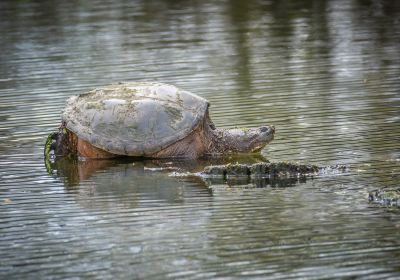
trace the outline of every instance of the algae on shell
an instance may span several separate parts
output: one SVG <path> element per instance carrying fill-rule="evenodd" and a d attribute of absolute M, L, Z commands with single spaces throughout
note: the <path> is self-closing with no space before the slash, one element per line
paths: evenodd
<path fill-rule="evenodd" d="M 208 101 L 187 91 L 181 90 L 174 86 L 160 83 L 131 82 L 110 85 L 70 98 L 62 116 L 67 128 L 73 132 L 80 138 L 99 148 L 115 154 L 134 156 L 150 155 L 182 139 L 192 132 L 205 117 L 208 107 Z"/>

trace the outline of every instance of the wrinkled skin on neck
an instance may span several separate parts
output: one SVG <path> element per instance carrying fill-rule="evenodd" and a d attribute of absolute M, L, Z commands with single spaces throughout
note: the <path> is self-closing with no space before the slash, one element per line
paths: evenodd
<path fill-rule="evenodd" d="M 204 127 L 209 143 L 205 145 L 209 148 L 204 152 L 209 155 L 227 154 L 240 153 L 254 153 L 258 152 L 274 138 L 275 128 L 272 126 L 264 126 L 257 128 L 245 128 L 241 129 L 237 128 L 233 129 L 216 129 L 214 125 L 209 118 L 207 118 L 208 124 Z"/>

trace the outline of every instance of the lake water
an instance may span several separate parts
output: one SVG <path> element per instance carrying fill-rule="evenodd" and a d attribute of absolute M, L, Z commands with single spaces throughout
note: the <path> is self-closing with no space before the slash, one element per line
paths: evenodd
<path fill-rule="evenodd" d="M 400 2 L 396 1 L 256 1 L 156 1 L 22 1 L 2 0 L 0 7 L 0 279 L 150 278 L 191 279 L 223 278 L 318 279 L 328 278 L 371 279 L 400 277 L 400 210 L 368 203 L 368 191 L 388 187 L 399 187 L 400 177 Z M 271 161 L 296 161 L 321 165 L 346 164 L 351 170 L 343 174 L 332 173 L 301 181 L 282 182 L 277 184 L 228 184 L 224 182 L 208 184 L 196 177 L 171 177 L 168 169 L 199 170 L 210 162 L 200 161 L 101 161 L 72 163 L 62 162 L 49 174 L 43 159 L 43 145 L 47 135 L 58 127 L 62 110 L 68 97 L 111 82 L 153 80 L 173 84 L 207 98 L 211 104 L 211 116 L 218 127 L 255 127 L 265 124 L 274 124 L 277 130 L 275 140 L 262 151 L 262 156 Z M 258 158 L 227 158 L 228 162 L 255 162 Z"/>

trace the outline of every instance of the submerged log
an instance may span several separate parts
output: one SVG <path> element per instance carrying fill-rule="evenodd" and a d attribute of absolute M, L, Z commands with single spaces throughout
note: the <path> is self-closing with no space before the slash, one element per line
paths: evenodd
<path fill-rule="evenodd" d="M 205 167 L 202 173 L 204 176 L 221 177 L 225 178 L 230 177 L 241 176 L 264 177 L 293 177 L 317 175 L 327 169 L 341 171 L 345 171 L 347 166 L 340 165 L 325 167 L 320 167 L 316 165 L 285 162 L 279 162 L 275 163 L 267 162 L 262 162 L 249 165 L 243 164 L 212 165 Z"/>
<path fill-rule="evenodd" d="M 277 162 L 273 163 L 266 161 L 268 162 L 260 162 L 252 164 L 234 164 L 214 165 L 206 166 L 202 172 L 198 173 L 212 190 L 219 186 L 231 186 L 248 188 L 271 187 L 292 187 L 299 183 L 305 183 L 307 179 L 311 179 L 317 175 L 326 175 L 345 172 L 348 168 L 344 165 L 337 165 L 321 167 L 316 165 L 308 164 L 302 164 L 290 162 Z"/>

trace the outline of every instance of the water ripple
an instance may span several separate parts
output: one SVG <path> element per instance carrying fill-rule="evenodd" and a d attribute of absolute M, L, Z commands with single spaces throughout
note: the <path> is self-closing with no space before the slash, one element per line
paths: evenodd
<path fill-rule="evenodd" d="M 43 1 L 5 1 L 0 2 L 0 246 L 1 253 L 0 278 L 145 278 L 164 279 L 245 278 L 291 279 L 358 278 L 363 279 L 398 278 L 400 263 L 399 211 L 368 204 L 368 190 L 385 187 L 397 187 L 400 176 L 400 98 L 399 5 L 393 2 L 370 1 L 366 3 L 337 0 L 299 3 L 295 1 L 219 1 L 198 2 L 150 1 L 93 1 L 86 3 Z M 127 161 L 90 164 L 65 164 L 49 173 L 43 159 L 43 144 L 48 134 L 59 126 L 61 111 L 68 97 L 111 82 L 154 80 L 174 84 L 207 98 L 210 102 L 211 117 L 218 127 L 253 127 L 273 123 L 277 129 L 275 140 L 261 152 L 265 157 L 274 161 L 290 160 L 325 165 L 340 163 L 350 166 L 350 173 L 319 176 L 291 184 L 257 186 L 220 184 L 211 188 L 198 177 L 170 177 L 167 172 L 150 172 L 160 163 Z M 178 168 L 199 171 L 207 162 L 175 162 Z"/>

